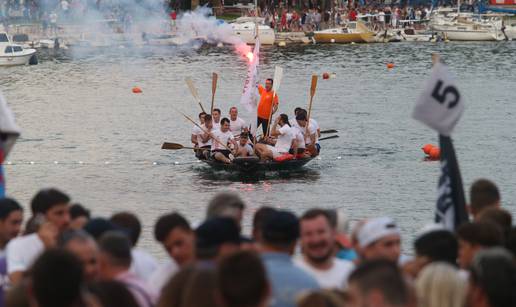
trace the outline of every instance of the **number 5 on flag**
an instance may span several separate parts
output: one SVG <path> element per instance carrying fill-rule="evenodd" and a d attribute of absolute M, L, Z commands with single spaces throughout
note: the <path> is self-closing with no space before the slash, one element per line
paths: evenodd
<path fill-rule="evenodd" d="M 437 61 L 434 66 L 430 77 L 426 84 L 424 89 L 416 103 L 413 113 L 413 118 L 421 121 L 430 127 L 436 130 L 442 135 L 449 136 L 460 118 L 464 110 L 464 106 L 462 97 L 456 85 L 454 76 L 449 71 L 446 65 Z"/>

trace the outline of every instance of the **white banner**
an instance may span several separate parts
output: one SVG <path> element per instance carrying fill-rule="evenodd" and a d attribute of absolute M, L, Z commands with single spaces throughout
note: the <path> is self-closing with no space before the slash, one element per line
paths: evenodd
<path fill-rule="evenodd" d="M 16 124 L 14 119 L 14 115 L 8 106 L 2 92 L 0 92 L 0 133 L 7 134 L 12 134 L 19 135 L 20 133 L 20 129 Z"/>
<path fill-rule="evenodd" d="M 460 118 L 464 110 L 464 105 L 463 98 L 456 84 L 454 76 L 450 73 L 447 66 L 439 62 L 434 65 L 429 79 L 426 84 L 424 89 L 416 103 L 413 113 L 413 118 L 418 120 L 424 123 L 444 136 L 449 136 Z"/>
<path fill-rule="evenodd" d="M 244 86 L 240 102 L 245 108 L 249 112 L 256 113 L 259 98 L 258 89 L 259 76 L 258 75 L 259 54 L 260 44 L 259 39 L 255 39 L 255 45 L 252 57 L 250 61 Z"/>

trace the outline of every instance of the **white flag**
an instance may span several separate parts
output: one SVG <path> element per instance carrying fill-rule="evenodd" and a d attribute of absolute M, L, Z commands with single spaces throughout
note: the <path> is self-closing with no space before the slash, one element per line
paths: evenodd
<path fill-rule="evenodd" d="M 14 119 L 14 115 L 11 110 L 10 110 L 4 97 L 2 92 L 0 92 L 0 133 L 5 134 L 10 134 L 19 135 L 20 133 L 20 129 L 16 124 Z"/>
<path fill-rule="evenodd" d="M 256 39 L 253 54 L 248 68 L 247 75 L 244 85 L 243 91 L 240 102 L 245 108 L 249 112 L 255 113 L 258 105 L 259 96 L 258 91 L 258 86 L 259 78 L 258 73 L 259 55 L 260 43 L 259 39 Z"/>
<path fill-rule="evenodd" d="M 445 136 L 449 136 L 460 118 L 464 110 L 464 105 L 463 98 L 456 85 L 455 78 L 449 71 L 446 65 L 438 62 L 433 67 L 430 78 L 427 82 L 424 89 L 417 102 L 413 112 L 413 118 L 421 121 L 430 127 L 436 130 L 441 134 Z"/>

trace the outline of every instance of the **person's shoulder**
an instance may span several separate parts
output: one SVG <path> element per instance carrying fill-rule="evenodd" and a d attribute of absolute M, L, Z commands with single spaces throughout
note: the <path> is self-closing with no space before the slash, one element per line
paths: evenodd
<path fill-rule="evenodd" d="M 352 261 L 347 260 L 338 258 L 334 258 L 334 261 L 335 267 L 339 269 L 340 270 L 350 270 L 354 269 L 355 265 Z"/>
<path fill-rule="evenodd" d="M 6 248 L 11 249 L 23 247 L 34 244 L 35 243 L 42 243 L 42 242 L 37 233 L 33 233 L 31 234 L 26 235 L 18 237 L 17 237 L 9 241 Z"/>

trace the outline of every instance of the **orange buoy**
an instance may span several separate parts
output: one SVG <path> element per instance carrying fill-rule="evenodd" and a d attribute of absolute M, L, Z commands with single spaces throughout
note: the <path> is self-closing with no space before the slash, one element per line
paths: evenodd
<path fill-rule="evenodd" d="M 428 155 L 430 154 L 431 149 L 435 148 L 437 146 L 435 146 L 431 144 L 425 144 L 422 148 L 423 152 Z"/>
<path fill-rule="evenodd" d="M 440 158 L 440 149 L 437 147 L 433 147 L 430 151 L 429 155 L 430 159 L 435 160 L 439 160 Z"/>
<path fill-rule="evenodd" d="M 135 85 L 132 89 L 132 92 L 136 94 L 138 93 L 142 93 L 142 91 L 140 87 L 136 86 Z"/>
<path fill-rule="evenodd" d="M 388 63 L 387 64 L 387 68 L 390 69 L 394 68 L 394 63 L 390 62 Z"/>
<path fill-rule="evenodd" d="M 326 79 L 325 80 L 330 78 L 330 77 L 329 73 L 325 72 L 326 73 L 323 73 L 322 77 L 324 78 L 322 79 Z"/>

